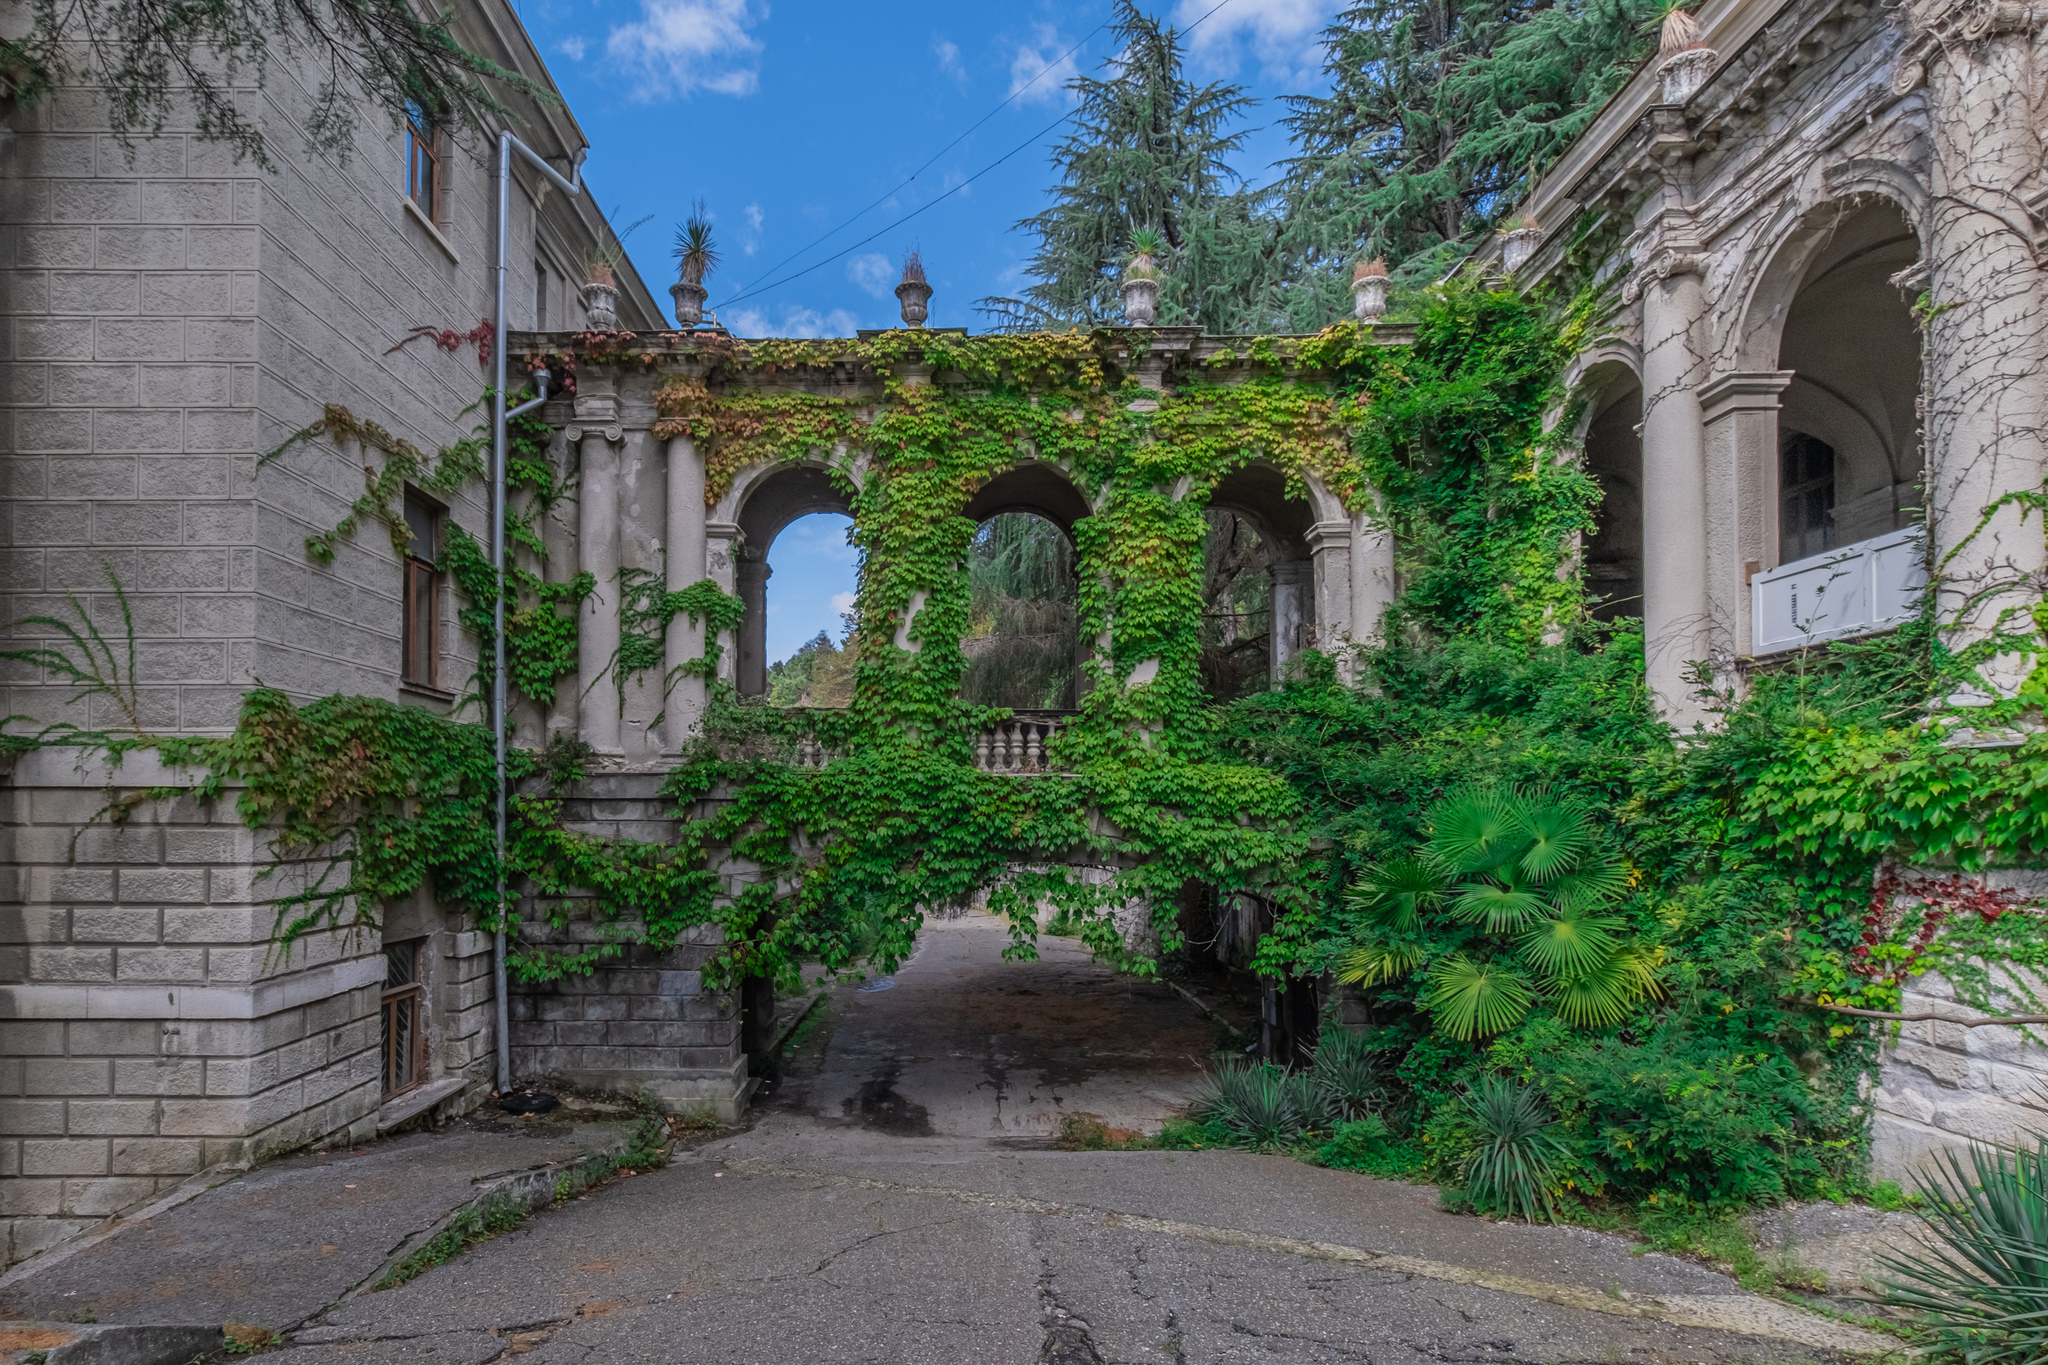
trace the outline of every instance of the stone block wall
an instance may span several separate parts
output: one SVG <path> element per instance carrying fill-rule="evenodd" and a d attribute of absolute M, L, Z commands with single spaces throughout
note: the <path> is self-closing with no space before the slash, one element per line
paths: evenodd
<path fill-rule="evenodd" d="M 514 988 L 510 1003 L 514 1074 L 521 1082 L 549 1080 L 646 1096 L 675 1112 L 705 1112 L 727 1122 L 736 1120 L 751 1089 L 742 1042 L 742 1013 L 738 992 L 705 990 L 701 970 L 723 943 L 720 929 L 707 925 L 666 953 L 635 946 L 586 975 Z M 564 804 L 564 824 L 580 833 L 671 841 L 678 823 L 657 795 L 664 773 L 611 773 L 592 776 L 573 788 Z M 604 927 L 571 911 L 563 928 L 549 928 L 538 906 L 526 901 L 521 908 L 528 940 L 569 944 L 605 941 Z M 738 865 L 727 869 L 727 894 L 735 894 L 751 873 Z"/>
<path fill-rule="evenodd" d="M 144 804 L 119 824 L 93 817 L 107 802 L 106 768 L 79 769 L 72 754 L 47 750 L 22 757 L 0 787 L 0 852 L 8 869 L 0 919 L 0 1210 L 10 1262 L 44 1249 L 211 1166 L 249 1160 L 338 1132 L 372 1133 L 380 1089 L 378 1000 L 385 968 L 376 934 L 309 933 L 284 954 L 271 945 L 273 891 L 252 880 L 268 842 L 242 824 L 230 800 L 206 806 L 185 798 Z M 147 755 L 129 755 L 119 777 L 141 786 L 176 779 Z M 309 864 L 281 868 L 281 885 L 302 884 Z"/>

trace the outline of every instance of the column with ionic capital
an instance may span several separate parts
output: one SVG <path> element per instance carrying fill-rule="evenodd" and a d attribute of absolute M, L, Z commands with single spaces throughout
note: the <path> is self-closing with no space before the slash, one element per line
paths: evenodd
<path fill-rule="evenodd" d="M 580 694 L 580 737 L 600 756 L 623 756 L 618 688 L 610 674 L 620 642 L 619 591 L 619 455 L 623 432 L 614 420 L 602 425 L 590 425 L 591 417 L 611 418 L 610 400 L 604 400 L 604 411 L 592 413 L 598 402 L 577 398 L 579 424 L 568 431 L 571 441 L 580 441 L 581 454 L 578 493 L 578 567 L 594 576 L 596 590 L 583 604 L 578 633 L 578 675 L 574 683 Z"/>
<path fill-rule="evenodd" d="M 692 439 L 683 435 L 667 442 L 667 589 L 676 593 L 708 577 L 704 462 Z M 705 622 L 680 612 L 670 623 L 664 643 L 664 675 L 670 682 L 666 699 L 664 751 L 674 756 L 699 733 L 707 698 L 707 684 L 703 676 L 679 674 L 682 665 L 703 657 Z"/>
<path fill-rule="evenodd" d="M 1277 688 L 1285 678 L 1287 664 L 1301 646 L 1307 594 L 1312 590 L 1313 566 L 1309 560 L 1275 561 L 1269 567 L 1270 595 L 1269 666 L 1269 685 Z"/>
<path fill-rule="evenodd" d="M 1777 567 L 1779 538 L 1777 497 L 1779 448 L 1778 415 L 1781 394 L 1793 377 L 1793 371 L 1732 372 L 1714 377 L 1700 391 L 1705 438 L 1707 499 L 1706 514 L 1707 592 L 1710 618 L 1735 656 L 1754 654 L 1751 581 L 1757 573 Z"/>
<path fill-rule="evenodd" d="M 1631 286 L 1640 291 L 1643 311 L 1643 499 L 1645 511 L 1644 620 L 1648 687 L 1663 717 L 1684 731 L 1709 718 L 1686 677 L 1690 664 L 1714 662 L 1717 646 L 1725 653 L 1729 645 L 1714 629 L 1707 591 L 1707 524 L 1704 423 L 1700 394 L 1706 368 L 1700 331 L 1705 310 L 1701 260 L 1689 252 L 1667 249 L 1655 257 Z"/>
<path fill-rule="evenodd" d="M 1940 574 L 1936 608 L 1952 648 L 1962 649 L 1998 628 L 2003 615 L 2007 629 L 2031 630 L 2022 608 L 2041 599 L 2047 560 L 2039 515 L 2015 504 L 1986 515 L 2004 496 L 2041 487 L 2048 472 L 2048 309 L 2034 226 L 2025 207 L 2041 192 L 2043 159 L 2034 10 L 2021 4 L 1918 5 L 1912 17 L 1925 62 L 1901 71 L 1902 79 L 1924 73 L 1929 89 L 1932 170 L 1922 257 L 1931 268 L 1924 434 L 1933 562 Z M 2034 661 L 2011 654 L 1983 669 L 1984 681 L 1998 694 L 2011 695 Z"/>

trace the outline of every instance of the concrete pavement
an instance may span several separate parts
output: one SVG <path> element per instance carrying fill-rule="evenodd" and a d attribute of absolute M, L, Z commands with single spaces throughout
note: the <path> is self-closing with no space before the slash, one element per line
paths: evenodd
<path fill-rule="evenodd" d="M 1184 1101 L 1218 1032 L 1174 992 L 1095 969 L 1071 942 L 1048 940 L 1039 964 L 1002 964 L 1000 926 L 974 917 L 934 924 L 888 990 L 839 986 L 804 1030 L 751 1127 L 683 1153 L 672 1166 L 598 1188 L 398 1288 L 315 1301 L 327 1288 L 278 1285 L 338 1249 L 327 1226 L 307 1222 L 268 1278 L 243 1256 L 240 1285 L 224 1279 L 188 1292 L 206 1311 L 292 1330 L 278 1365 L 475 1365 L 519 1359 L 532 1365 L 1039 1362 L 1054 1365 L 1315 1365 L 1338 1362 L 1812 1361 L 1893 1349 L 1896 1342 L 1744 1292 L 1724 1276 L 1584 1230 L 1485 1223 L 1442 1213 L 1432 1191 L 1244 1152 L 1057 1152 L 1047 1142 L 1065 1113 L 1088 1112 L 1117 1127 L 1151 1126 Z M 176 1247 L 136 1242 L 130 1261 L 83 1259 L 65 1281 L 115 1319 L 164 1309 L 135 1279 Z M 191 1215 L 218 1248 L 257 1210 L 194 1201 Z M 433 1157 L 424 1148 L 392 1152 L 392 1172 Z"/>

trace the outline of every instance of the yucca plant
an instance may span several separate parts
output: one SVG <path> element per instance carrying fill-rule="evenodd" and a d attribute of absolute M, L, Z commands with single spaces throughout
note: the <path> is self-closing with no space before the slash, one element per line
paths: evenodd
<path fill-rule="evenodd" d="M 1368 1037 L 1344 1028 L 1327 1025 L 1322 1031 L 1308 1075 L 1331 1119 L 1341 1121 L 1360 1120 L 1376 1114 L 1386 1106 L 1388 1095 L 1383 1058 L 1384 1049 L 1374 1044 Z"/>
<path fill-rule="evenodd" d="M 712 225 L 705 202 L 701 198 L 694 203 L 690 216 L 677 227 L 672 253 L 678 264 L 681 281 L 700 286 L 705 277 L 719 262 L 720 256 L 713 238 Z"/>
<path fill-rule="evenodd" d="M 1505 1077 L 1489 1076 L 1477 1080 L 1462 1098 L 1479 1136 L 1464 1160 L 1461 1176 L 1467 1192 L 1480 1207 L 1522 1216 L 1533 1224 L 1539 1212 L 1553 1216 L 1554 1163 L 1565 1151 L 1535 1086 L 1521 1085 Z"/>
<path fill-rule="evenodd" d="M 1162 233 L 1155 229 L 1135 229 L 1130 236 L 1132 250 L 1123 275 L 1126 279 L 1155 278 L 1158 272 L 1157 259 L 1166 249 L 1166 242 Z"/>
<path fill-rule="evenodd" d="M 1942 1152 L 1917 1182 L 1926 1205 L 1920 1214 L 1939 1245 L 1926 1251 L 1879 1255 L 1880 1264 L 1898 1278 L 1885 1282 L 1887 1302 L 1913 1310 L 1947 1353 L 1971 1365 L 2030 1365 L 2048 1358 L 2048 1136 L 2010 1153 L 1973 1145 L 1967 1163 L 1953 1151 Z"/>
<path fill-rule="evenodd" d="M 1272 1063 L 1227 1063 L 1207 1078 L 1191 1106 L 1193 1118 L 1218 1122 L 1238 1140 L 1251 1145 L 1263 1146 L 1293 1141 L 1309 1129 L 1323 1124 L 1326 1114 L 1314 1084 L 1306 1074 L 1293 1074 Z"/>

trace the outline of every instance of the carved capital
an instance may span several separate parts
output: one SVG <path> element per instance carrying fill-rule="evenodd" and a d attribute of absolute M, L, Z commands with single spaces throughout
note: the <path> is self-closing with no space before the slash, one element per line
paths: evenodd
<path fill-rule="evenodd" d="M 587 434 L 602 435 L 607 441 L 616 443 L 623 439 L 623 426 L 614 420 L 606 425 L 588 427 L 573 423 L 565 428 L 564 433 L 566 440 L 572 443 L 580 442 Z"/>

